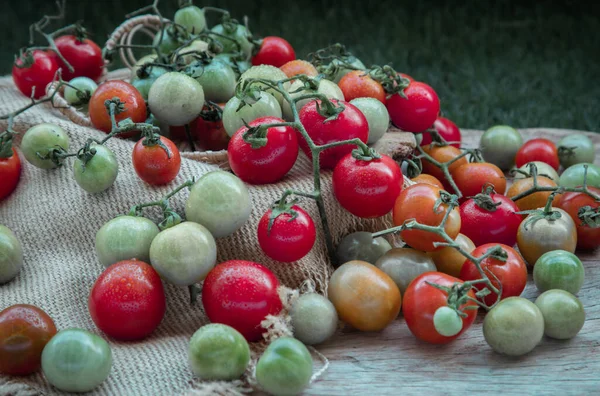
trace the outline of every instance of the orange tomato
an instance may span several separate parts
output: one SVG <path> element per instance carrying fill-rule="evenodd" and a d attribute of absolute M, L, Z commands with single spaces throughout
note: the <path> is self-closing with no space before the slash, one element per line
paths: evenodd
<path fill-rule="evenodd" d="M 460 149 L 452 146 L 445 146 L 427 145 L 422 147 L 425 153 L 432 157 L 435 160 L 441 163 L 445 163 L 451 161 L 462 153 Z M 423 157 L 422 162 L 423 172 L 432 175 L 442 182 L 448 191 L 452 193 L 456 192 L 449 186 L 442 170 Z M 466 157 L 462 157 L 449 166 L 449 170 L 451 174 L 461 166 L 468 163 Z"/>
<path fill-rule="evenodd" d="M 115 116 L 116 121 L 119 122 L 127 118 L 131 118 L 134 123 L 144 122 L 147 117 L 147 113 L 146 104 L 143 97 L 133 85 L 121 80 L 109 80 L 99 85 L 97 89 L 92 96 L 89 103 L 89 113 L 92 124 L 98 129 L 107 133 L 111 132 L 112 126 L 110 116 L 108 111 L 105 105 L 105 101 L 117 97 L 124 103 L 124 110 Z M 121 138 L 135 136 L 136 132 L 119 135 Z"/>
<path fill-rule="evenodd" d="M 482 192 L 482 188 L 487 184 L 493 185 L 495 190 L 498 194 L 504 194 L 506 190 L 506 179 L 503 172 L 496 165 L 489 163 L 466 163 L 455 169 L 450 174 L 464 197 L 472 197 Z"/>
<path fill-rule="evenodd" d="M 547 200 L 551 193 L 552 192 L 536 192 L 518 200 L 515 202 L 520 211 L 531 210 L 542 208 L 546 205 Z M 515 180 L 511 187 L 507 191 L 506 196 L 511 199 L 533 187 L 533 177 Z M 556 183 L 550 179 L 543 176 L 538 176 L 538 185 L 545 187 L 557 187 Z M 557 197 L 554 202 L 558 202 L 558 197 Z"/>
<path fill-rule="evenodd" d="M 297 59 L 287 62 L 279 68 L 285 73 L 288 78 L 298 75 L 304 74 L 312 77 L 317 76 L 318 73 L 315 67 L 310 63 L 304 60 Z"/>
<path fill-rule="evenodd" d="M 346 74 L 338 83 L 338 85 L 343 93 L 346 101 L 350 101 L 357 98 L 366 97 L 374 98 L 385 104 L 386 102 L 386 94 L 382 85 L 371 77 L 366 71 L 360 70 L 355 70 Z"/>
<path fill-rule="evenodd" d="M 465 263 L 466 257 L 452 247 L 443 247 L 445 248 L 428 253 L 433 260 L 438 271 L 458 278 L 463 265 Z M 471 253 L 476 247 L 472 240 L 462 233 L 456 237 L 455 241 L 460 247 L 462 249 L 468 253 Z"/>
<path fill-rule="evenodd" d="M 441 189 L 445 189 L 442 183 L 435 177 L 434 176 L 423 173 L 411 179 L 413 182 L 418 183 L 423 183 L 433 185 Z"/>

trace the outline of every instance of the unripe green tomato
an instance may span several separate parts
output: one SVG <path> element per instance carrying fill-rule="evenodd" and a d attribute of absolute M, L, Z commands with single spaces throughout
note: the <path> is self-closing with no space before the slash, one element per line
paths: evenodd
<path fill-rule="evenodd" d="M 600 166 L 590 163 L 580 163 L 571 166 L 564 171 L 560 177 L 558 184 L 562 187 L 577 187 L 583 185 L 585 170 L 586 165 L 587 167 L 587 186 L 600 188 Z"/>
<path fill-rule="evenodd" d="M 198 117 L 204 105 L 205 99 L 203 89 L 199 82 L 193 78 L 178 72 L 169 72 L 160 76 L 151 86 L 148 97 L 148 102 L 151 112 L 157 119 L 166 123 L 171 126 L 181 126 L 187 124 Z"/>
<path fill-rule="evenodd" d="M 290 337 L 282 337 L 272 342 L 267 348 L 258 361 L 256 368 L 256 377 L 260 386 L 270 394 L 279 395 L 295 395 L 300 393 L 309 385 L 312 374 L 313 365 L 310 353 L 306 347 L 299 341 Z"/>
<path fill-rule="evenodd" d="M 544 332 L 546 336 L 557 339 L 570 339 L 576 336 L 584 325 L 585 319 L 585 312 L 581 301 L 570 293 L 563 290 L 553 289 L 545 292 L 536 299 L 535 304 L 540 310 L 544 318 Z"/>
<path fill-rule="evenodd" d="M 318 88 L 316 92 L 324 95 L 330 99 L 344 100 L 344 96 L 338 85 L 326 79 L 320 79 Z M 303 90 L 299 91 L 304 85 L 302 81 L 296 79 L 287 90 L 292 98 L 296 98 L 308 94 L 315 93 L 315 90 Z M 284 100 L 282 104 L 283 115 L 285 120 L 290 121 L 294 120 L 292 109 L 288 101 Z M 302 107 L 311 101 L 311 99 L 304 99 L 296 102 L 296 108 L 299 113 Z"/>
<path fill-rule="evenodd" d="M 163 55 L 171 53 L 184 44 L 189 38 L 189 36 L 185 35 L 180 29 L 176 31 L 173 25 L 165 25 L 162 35 L 160 31 L 155 34 L 153 41 L 153 46 L 158 46 L 160 51 Z"/>
<path fill-rule="evenodd" d="M 96 90 L 98 86 L 95 81 L 87 77 L 77 77 L 69 81 L 69 85 L 65 87 L 64 93 L 64 97 L 67 102 L 72 105 L 76 105 L 87 104 L 92 95 Z"/>
<path fill-rule="evenodd" d="M 269 116 L 281 118 L 282 114 L 281 107 L 275 98 L 271 94 L 264 92 L 260 92 L 257 101 L 247 97 L 245 101 L 247 104 L 240 108 L 241 100 L 235 96 L 230 99 L 226 104 L 223 111 L 223 125 L 228 135 L 232 137 L 240 128 L 244 126 L 244 121 L 248 123 L 262 117 Z"/>
<path fill-rule="evenodd" d="M 206 20 L 203 9 L 193 5 L 191 5 L 180 9 L 175 13 L 174 20 L 175 23 L 182 26 L 186 28 L 189 33 L 193 34 L 197 34 L 203 31 L 206 27 Z"/>
<path fill-rule="evenodd" d="M 205 325 L 195 332 L 190 341 L 188 351 L 189 363 L 193 373 L 203 380 L 223 380 L 225 381 L 237 379 L 243 374 L 247 367 L 250 360 L 250 351 L 249 346 L 245 338 L 235 329 L 226 325 L 217 323 Z"/>
<path fill-rule="evenodd" d="M 294 332 L 294 337 L 307 345 L 313 345 L 322 343 L 331 337 L 336 331 L 338 324 L 338 316 L 334 306 L 328 299 L 321 295 L 316 293 L 308 293 L 299 297 L 293 305 L 290 313 Z"/>
<path fill-rule="evenodd" d="M 395 248 L 388 251 L 378 259 L 375 265 L 392 278 L 400 290 L 403 296 L 411 281 L 420 275 L 427 272 L 437 271 L 436 267 L 431 256 L 423 252 L 408 248 Z"/>
<path fill-rule="evenodd" d="M 373 144 L 383 137 L 389 127 L 390 119 L 389 114 L 384 104 L 374 98 L 357 98 L 350 101 L 350 103 L 357 107 L 365 116 L 368 122 L 369 128 L 369 133 L 368 144 Z"/>
<path fill-rule="evenodd" d="M 20 242 L 12 231 L 7 226 L 0 225 L 0 285 L 8 282 L 16 277 L 22 268 L 23 262 L 23 256 L 22 247 Z"/>
<path fill-rule="evenodd" d="M 277 81 L 287 79 L 287 75 L 279 68 L 269 65 L 259 65 L 257 66 L 253 66 L 241 75 L 238 83 L 240 84 L 247 79 L 262 79 L 269 80 L 276 83 Z M 283 104 L 283 97 L 280 92 L 272 88 L 266 88 L 265 92 L 269 93 L 276 98 L 281 107 Z M 262 87 L 267 87 L 262 83 L 255 83 L 251 86 Z M 287 90 L 289 83 L 287 82 L 283 84 L 283 88 Z"/>
<path fill-rule="evenodd" d="M 572 253 L 564 250 L 554 250 L 543 254 L 536 262 L 533 271 L 533 276 L 534 282 L 539 291 L 542 292 L 553 289 L 561 289 L 575 295 L 579 292 L 583 284 L 584 280 L 585 271 L 582 263 L 578 257 Z"/>
<path fill-rule="evenodd" d="M 249 39 L 250 33 L 244 25 L 238 24 L 234 25 L 232 30 L 226 25 L 220 24 L 213 27 L 211 30 L 216 33 L 224 37 L 215 36 L 214 40 L 220 43 L 223 48 L 222 53 L 236 53 L 241 51 L 246 59 L 250 59 L 254 46 L 254 45 Z"/>
<path fill-rule="evenodd" d="M 434 314 L 433 319 L 434 326 L 437 332 L 443 336 L 447 337 L 451 337 L 456 335 L 462 330 L 463 326 L 462 318 L 458 314 L 455 310 L 447 306 L 443 306 L 438 308 Z"/>
<path fill-rule="evenodd" d="M 537 171 L 539 176 L 544 176 L 549 178 L 558 184 L 559 178 L 558 173 L 549 165 L 543 162 L 537 161 L 532 161 L 536 165 Z M 527 176 L 514 170 L 517 168 L 513 168 L 512 173 L 514 173 L 514 179 L 522 179 L 531 176 Z M 518 169 L 527 173 L 530 175 L 531 171 L 529 164 L 531 163 L 526 163 Z"/>
<path fill-rule="evenodd" d="M 47 123 L 42 123 L 30 128 L 24 135 L 21 144 L 21 150 L 28 162 L 37 167 L 43 169 L 52 169 L 58 166 L 49 159 L 42 159 L 37 155 L 46 156 L 51 149 L 55 149 L 61 147 L 68 152 L 69 146 L 69 137 L 62 128 L 56 125 Z"/>
<path fill-rule="evenodd" d="M 566 169 L 573 165 L 580 163 L 593 163 L 595 158 L 595 149 L 593 143 L 589 137 L 583 134 L 572 134 L 564 137 L 557 144 L 559 155 L 560 164 Z"/>
<path fill-rule="evenodd" d="M 520 133 L 512 127 L 503 125 L 497 125 L 484 132 L 480 140 L 480 149 L 485 161 L 495 164 L 502 170 L 506 171 L 510 169 L 514 164 L 515 157 L 519 149 L 523 144 L 523 139 Z"/>
<path fill-rule="evenodd" d="M 224 63 L 217 60 L 203 67 L 198 72 L 196 79 L 202 86 L 205 95 L 205 99 L 218 103 L 226 102 L 234 96 L 236 83 L 236 77 L 234 72 L 231 67 Z"/>
<path fill-rule="evenodd" d="M 206 42 L 198 39 L 191 42 L 191 43 L 177 51 L 177 57 L 178 55 L 182 61 L 187 65 L 191 64 L 192 62 L 196 60 L 195 56 L 199 55 L 199 53 L 203 53 L 207 51 L 210 45 Z M 174 62 L 176 57 L 174 53 L 173 60 Z"/>
<path fill-rule="evenodd" d="M 350 261 L 356 260 L 365 261 L 371 264 L 375 264 L 379 258 L 392 248 L 388 241 L 383 238 L 384 237 L 373 238 L 371 232 L 354 232 L 344 237 L 339 244 L 336 251 L 336 256 L 340 265 Z"/>
<path fill-rule="evenodd" d="M 85 165 L 78 157 L 74 162 L 73 169 L 74 173 L 74 177 L 78 185 L 86 191 L 90 193 L 98 193 L 103 191 L 112 186 L 118 174 L 118 163 L 116 157 L 112 151 L 103 145 L 96 144 L 92 144 L 90 148 L 96 151 L 94 155 Z"/>

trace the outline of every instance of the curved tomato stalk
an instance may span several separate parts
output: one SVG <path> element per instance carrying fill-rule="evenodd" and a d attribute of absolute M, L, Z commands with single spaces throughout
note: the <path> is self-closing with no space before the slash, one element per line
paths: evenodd
<path fill-rule="evenodd" d="M 461 154 L 450 160 L 446 162 L 440 162 L 436 160 L 426 153 L 421 146 L 417 146 L 418 151 L 420 152 L 419 159 L 426 158 L 428 162 L 441 169 L 446 179 L 458 197 L 459 198 L 463 197 L 462 193 L 456 184 L 449 170 L 450 166 L 459 160 L 468 155 L 476 155 L 475 150 L 471 149 L 465 149 Z M 432 143 L 432 145 L 436 145 L 445 146 L 449 144 L 441 144 Z"/>

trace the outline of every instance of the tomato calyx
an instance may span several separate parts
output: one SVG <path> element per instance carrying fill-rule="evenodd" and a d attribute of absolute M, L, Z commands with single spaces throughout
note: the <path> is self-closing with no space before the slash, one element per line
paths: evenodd
<path fill-rule="evenodd" d="M 338 101 L 334 103 L 323 96 L 320 101 L 316 101 L 316 108 L 318 113 L 326 119 L 322 123 L 326 123 L 337 119 L 340 114 L 345 110 L 345 105 Z"/>
<path fill-rule="evenodd" d="M 443 190 L 440 190 L 440 197 L 436 201 L 432 210 L 437 214 L 441 213 L 442 211 L 440 207 L 443 204 L 448 206 L 447 213 L 451 212 L 452 208 L 459 206 L 458 197 L 457 195 L 451 194 Z"/>
<path fill-rule="evenodd" d="M 342 43 L 336 43 L 318 50 L 308 55 L 309 61 L 315 66 L 319 73 L 330 79 L 334 76 L 341 70 L 363 70 L 351 64 L 357 59 L 351 52 L 350 53 Z"/>
<path fill-rule="evenodd" d="M 217 122 L 222 120 L 223 110 L 219 105 L 214 102 L 210 101 L 206 101 L 206 103 L 199 116 L 201 118 L 205 121 L 213 122 Z"/>
<path fill-rule="evenodd" d="M 21 49 L 19 55 L 20 56 L 15 56 L 14 66 L 20 69 L 27 69 L 34 65 L 35 60 L 33 56 L 33 52 L 29 49 Z"/>
<path fill-rule="evenodd" d="M 560 211 L 553 210 L 552 204 L 554 199 L 555 199 L 556 195 L 561 194 L 565 191 L 563 187 L 559 187 L 549 195 L 545 207 L 542 209 L 528 210 L 515 213 L 523 215 L 529 215 L 522 225 L 526 231 L 530 225 L 542 219 L 546 219 L 550 222 L 554 222 L 562 217 L 562 215 Z"/>
<path fill-rule="evenodd" d="M 405 99 L 408 99 L 404 92 L 404 91 L 410 84 L 410 80 L 394 70 L 391 66 L 387 65 L 382 66 L 374 65 L 366 74 L 371 76 L 374 80 L 381 84 L 385 91 L 388 98 L 396 93 Z"/>
<path fill-rule="evenodd" d="M 578 213 L 578 217 L 582 222 L 582 224 L 591 228 L 600 228 L 600 207 L 593 208 L 589 206 L 584 206 L 579 209 Z"/>
<path fill-rule="evenodd" d="M 477 306 L 467 306 L 460 308 L 472 299 L 468 294 L 472 287 L 472 284 L 468 282 L 460 283 L 456 282 L 450 287 L 441 285 L 427 281 L 425 281 L 426 284 L 439 290 L 444 291 L 447 295 L 447 307 L 454 311 L 462 318 L 466 318 L 468 315 L 463 311 L 469 309 L 477 309 Z"/>
<path fill-rule="evenodd" d="M 369 162 L 370 161 L 381 158 L 381 155 L 372 148 L 369 147 L 365 145 L 362 145 L 358 148 L 353 150 L 352 153 L 352 157 L 358 160 Z"/>
<path fill-rule="evenodd" d="M 5 131 L 0 134 L 0 159 L 12 158 L 13 154 L 13 149 L 12 145 L 13 137 L 17 134 L 10 126 L 10 120 L 9 123 L 9 128 Z"/>
<path fill-rule="evenodd" d="M 288 220 L 288 222 L 294 221 L 298 216 L 298 212 L 291 208 L 297 204 L 299 200 L 295 198 L 289 201 L 285 198 L 275 202 L 272 206 L 267 229 L 267 235 L 270 235 L 271 230 L 275 220 L 280 216 L 284 214 L 287 214 L 291 216 Z"/>
<path fill-rule="evenodd" d="M 495 194 L 494 186 L 488 183 L 487 183 L 482 187 L 482 192 L 476 195 L 472 198 L 477 206 L 486 211 L 491 212 L 495 212 L 500 205 L 502 205 L 502 202 L 494 202 L 490 194 Z"/>

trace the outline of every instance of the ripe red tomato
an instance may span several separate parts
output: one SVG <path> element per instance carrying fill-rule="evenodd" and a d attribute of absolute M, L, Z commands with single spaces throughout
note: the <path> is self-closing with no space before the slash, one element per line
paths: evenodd
<path fill-rule="evenodd" d="M 229 325 L 240 332 L 248 341 L 252 342 L 260 340 L 264 331 L 261 324 L 267 315 L 276 315 L 282 310 L 282 304 L 277 291 L 279 283 L 274 274 L 267 268 L 257 263 L 239 260 L 233 260 L 217 265 L 207 276 L 202 287 L 202 301 L 206 314 L 211 322 Z"/>
<path fill-rule="evenodd" d="M 596 208 L 600 206 L 600 202 L 596 201 L 591 197 L 585 193 L 571 192 L 565 192 L 558 200 L 557 206 L 569 213 L 575 223 L 577 230 L 577 249 L 594 249 L 600 246 L 600 227 L 593 228 L 588 225 L 585 225 L 578 216 L 579 209 L 585 206 L 589 206 L 592 208 Z M 595 194 L 600 195 L 600 188 L 589 187 L 587 188 L 595 193 Z"/>
<path fill-rule="evenodd" d="M 28 97 L 31 97 L 33 89 L 35 88 L 34 98 L 38 99 L 42 97 L 46 94 L 46 86 L 52 82 L 59 67 L 56 54 L 50 51 L 35 50 L 28 55 L 18 58 L 12 68 L 12 77 L 15 84 L 20 91 Z M 28 65 L 26 60 L 30 55 L 32 64 Z"/>
<path fill-rule="evenodd" d="M 280 37 L 274 36 L 268 36 L 263 39 L 257 54 L 252 59 L 252 65 L 263 65 L 261 64 L 271 65 L 276 67 L 280 67 L 288 62 L 296 59 L 295 53 L 293 48 L 288 41 Z"/>
<path fill-rule="evenodd" d="M 490 243 L 477 247 L 471 254 L 476 258 L 481 257 L 490 249 L 496 246 L 500 245 L 507 254 L 508 258 L 506 262 L 490 257 L 482 261 L 481 266 L 488 276 L 493 285 L 497 288 L 502 284 L 502 289 L 501 300 L 513 296 L 520 296 L 526 285 L 527 279 L 527 267 L 520 254 L 511 247 L 506 245 L 495 243 Z M 461 268 L 460 279 L 467 281 L 481 279 L 481 276 L 475 265 L 468 258 Z M 485 305 L 490 306 L 496 302 L 498 295 L 492 292 L 484 298 Z M 482 284 L 477 284 L 473 287 L 478 290 L 481 290 L 486 286 Z M 489 272 L 496 276 L 500 282 L 499 284 Z"/>
<path fill-rule="evenodd" d="M 161 136 L 160 139 L 163 145 L 167 147 L 169 154 L 161 145 L 147 146 L 143 144 L 144 138 L 140 139 L 134 147 L 132 157 L 134 168 L 139 177 L 146 182 L 153 185 L 160 185 L 169 183 L 176 177 L 179 172 L 181 161 L 180 152 L 173 142 L 167 138 Z"/>
<path fill-rule="evenodd" d="M 318 75 L 318 72 L 314 66 L 310 63 L 306 61 L 302 60 L 293 60 L 286 63 L 279 68 L 285 73 L 287 77 L 291 77 L 302 74 L 313 77 Z"/>
<path fill-rule="evenodd" d="M 396 93 L 387 99 L 386 105 L 392 121 L 395 126 L 405 131 L 412 132 L 420 132 L 424 131 L 433 125 L 440 111 L 440 104 L 439 99 L 435 91 L 428 85 L 424 83 L 414 81 L 404 90 L 405 98 Z"/>
<path fill-rule="evenodd" d="M 267 141 L 265 145 L 254 149 L 251 143 L 243 139 L 248 128 L 244 126 L 233 135 L 229 143 L 227 151 L 230 166 L 234 173 L 244 181 L 248 183 L 257 184 L 275 183 L 286 175 L 293 166 L 297 158 L 299 150 L 296 132 L 293 128 L 285 126 L 273 127 L 267 129 L 266 137 Z M 252 126 L 257 126 L 265 124 L 281 123 L 285 120 L 276 117 L 266 116 L 257 119 L 248 124 Z"/>
<path fill-rule="evenodd" d="M 363 113 L 353 105 L 347 102 L 333 100 L 329 100 L 337 106 L 342 105 L 346 108 L 340 113 L 336 119 L 328 120 L 318 112 L 317 107 L 320 101 L 313 100 L 305 105 L 300 111 L 299 116 L 300 121 L 315 144 L 320 145 L 347 140 L 355 138 L 359 138 L 362 142 L 367 143 L 369 130 L 368 123 Z M 347 154 L 351 152 L 356 146 L 349 144 L 326 149 L 320 153 L 320 167 L 323 169 L 333 169 L 339 160 Z M 307 143 L 300 134 L 298 138 L 300 147 L 308 157 L 312 159 L 312 155 Z"/>
<path fill-rule="evenodd" d="M 147 117 L 147 111 L 145 102 L 142 96 L 137 89 L 127 82 L 120 80 L 109 80 L 99 85 L 97 89 L 92 96 L 89 103 L 89 113 L 92 124 L 98 129 L 107 133 L 111 131 L 112 126 L 110 116 L 105 106 L 105 101 L 117 97 L 125 104 L 125 110 L 115 116 L 116 121 L 119 122 L 130 117 L 132 121 L 136 123 L 144 122 Z M 136 132 L 124 134 L 118 136 L 124 138 L 134 136 Z"/>
<path fill-rule="evenodd" d="M 104 333 L 118 340 L 137 340 L 145 338 L 155 330 L 161 322 L 164 316 L 166 308 L 166 301 L 162 281 L 154 268 L 145 262 L 134 259 L 115 263 L 106 269 L 96 281 L 92 289 L 88 302 L 89 311 L 93 321 Z"/>
<path fill-rule="evenodd" d="M 332 181 L 333 192 L 340 205 L 356 216 L 364 218 L 374 218 L 383 216 L 391 211 L 397 198 L 401 191 L 403 183 L 403 177 L 400 167 L 393 159 L 385 155 L 381 155 L 381 158 L 366 161 L 354 158 L 353 153 L 349 153 L 340 160 L 334 169 Z"/>
<path fill-rule="evenodd" d="M 257 231 L 259 244 L 267 256 L 277 261 L 284 262 L 292 262 L 302 259 L 312 248 L 316 239 L 316 232 L 314 222 L 308 213 L 295 204 L 290 210 L 295 211 L 295 218 L 292 214 L 285 212 L 276 217 L 269 231 L 268 226 L 272 212 L 271 208 L 264 214 L 259 222 Z"/>
<path fill-rule="evenodd" d="M 192 135 L 201 147 L 201 149 L 215 151 L 226 150 L 230 141 L 230 138 L 223 125 L 222 119 L 216 121 L 208 120 L 198 117 L 196 121 L 195 129 Z"/>
<path fill-rule="evenodd" d="M 560 164 L 557 147 L 552 141 L 542 138 L 537 138 L 526 142 L 518 151 L 515 158 L 516 167 L 519 168 L 527 163 L 535 161 L 543 162 L 551 166 L 558 171 Z"/>
<path fill-rule="evenodd" d="M 39 370 L 41 363 L 41 354 L 46 344 L 57 332 L 54 322 L 45 312 L 36 306 L 22 304 L 11 306 L 0 312 L 0 373 L 8 375 L 27 375 Z"/>
<path fill-rule="evenodd" d="M 447 287 L 451 287 L 454 283 L 463 283 L 460 279 L 438 272 L 426 272 L 414 279 L 409 285 L 403 297 L 402 310 L 405 319 L 409 329 L 413 335 L 419 339 L 426 342 L 436 344 L 443 344 L 451 342 L 467 330 L 472 324 L 476 318 L 477 310 L 473 309 L 465 310 L 467 317 L 462 319 L 463 325 L 462 330 L 454 336 L 449 337 L 439 334 L 434 325 L 433 321 L 433 317 L 438 308 L 443 306 L 447 306 L 447 293 L 430 285 L 429 283 Z M 461 310 L 468 306 L 478 306 L 475 302 L 470 301 L 460 306 Z M 472 290 L 467 293 L 472 299 L 476 297 Z"/>
<path fill-rule="evenodd" d="M 460 130 L 455 123 L 448 119 L 443 117 L 439 117 L 434 121 L 433 127 L 437 130 L 438 134 L 452 146 L 460 149 L 461 141 L 461 134 Z M 425 131 L 422 135 L 423 138 L 420 146 L 424 146 L 430 144 L 432 141 L 431 133 Z"/>
<path fill-rule="evenodd" d="M 487 184 L 492 185 L 497 193 L 504 194 L 506 190 L 506 179 L 503 172 L 496 165 L 489 163 L 466 163 L 451 171 L 451 175 L 462 194 L 464 199 L 474 196 L 482 192 L 483 187 Z"/>
<path fill-rule="evenodd" d="M 0 201 L 6 198 L 15 190 L 20 178 L 21 172 L 21 161 L 15 148 L 13 146 L 12 151 L 12 156 L 5 158 L 0 158 L 0 180 L 3 180 L 0 184 Z"/>
<path fill-rule="evenodd" d="M 445 163 L 450 161 L 462 154 L 461 150 L 451 146 L 443 146 L 429 145 L 422 148 L 424 152 L 440 163 Z M 450 185 L 441 169 L 424 157 L 422 160 L 422 169 L 424 173 L 434 176 L 443 183 L 448 192 L 455 193 L 454 189 Z M 467 158 L 464 156 L 452 163 L 449 167 L 449 171 L 452 175 L 455 170 L 468 163 Z M 479 192 L 482 191 L 480 187 Z"/>
<path fill-rule="evenodd" d="M 350 101 L 357 98 L 366 97 L 374 98 L 385 104 L 386 102 L 386 94 L 382 85 L 371 77 L 365 70 L 354 70 L 344 75 L 338 83 L 346 101 Z"/>
<path fill-rule="evenodd" d="M 514 246 L 516 239 L 518 229 L 523 217 L 515 212 L 520 211 L 515 203 L 510 199 L 501 194 L 492 193 L 487 200 L 481 203 L 481 199 L 469 199 L 460 206 L 461 226 L 461 233 L 470 238 L 476 246 L 491 243 L 499 243 L 510 246 Z M 498 203 L 501 204 L 498 206 L 493 206 Z"/>
<path fill-rule="evenodd" d="M 95 81 L 99 79 L 102 74 L 104 66 L 104 62 L 101 48 L 95 43 L 89 39 L 79 40 L 73 35 L 59 36 L 55 41 L 56 46 L 61 54 L 66 60 L 74 68 L 74 72 L 70 72 L 66 65 L 61 64 L 64 79 L 68 81 L 76 77 L 87 77 Z"/>

